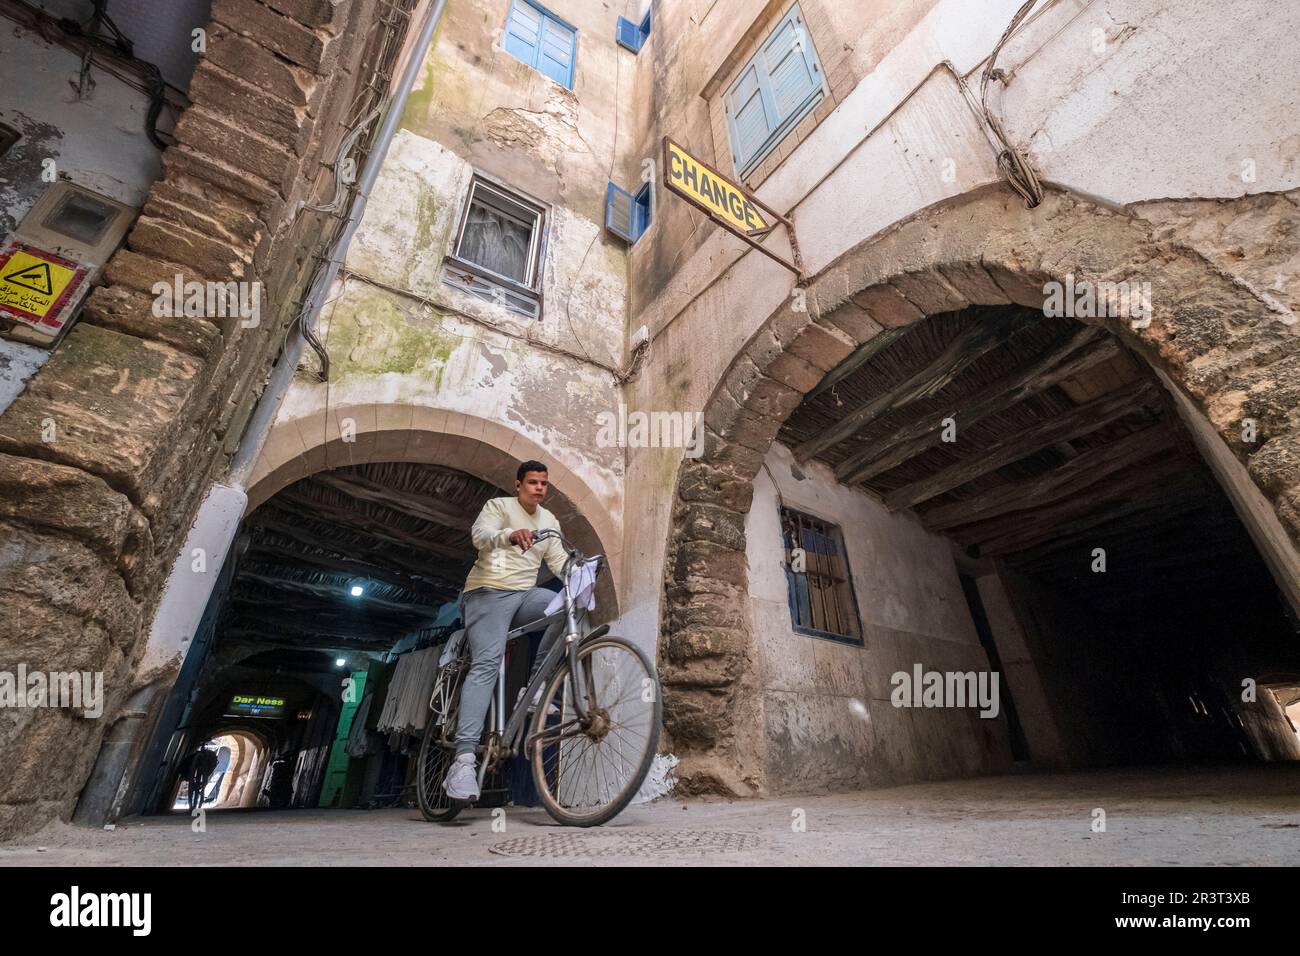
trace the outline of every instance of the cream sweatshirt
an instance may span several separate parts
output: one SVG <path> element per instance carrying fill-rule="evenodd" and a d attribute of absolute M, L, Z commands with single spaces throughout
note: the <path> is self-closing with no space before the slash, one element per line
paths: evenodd
<path fill-rule="evenodd" d="M 566 554 L 560 542 L 555 539 L 539 542 L 525 553 L 509 541 L 512 531 L 523 529 L 535 531 L 546 529 L 560 530 L 559 523 L 547 509 L 539 505 L 531 516 L 520 504 L 517 497 L 502 497 L 488 500 L 471 528 L 471 539 L 478 552 L 478 557 L 467 578 L 464 588 L 466 592 L 482 587 L 517 591 L 529 589 L 537 585 L 539 568 L 543 559 L 557 577 L 562 575 Z"/>

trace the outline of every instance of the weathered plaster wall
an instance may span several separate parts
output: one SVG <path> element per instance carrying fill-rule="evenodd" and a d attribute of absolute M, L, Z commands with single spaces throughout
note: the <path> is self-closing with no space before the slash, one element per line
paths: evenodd
<path fill-rule="evenodd" d="M 44 159 L 54 159 L 58 174 L 135 208 L 142 206 L 148 188 L 161 172 L 161 154 L 145 135 L 148 95 L 99 69 L 92 72 L 94 85 L 85 98 L 78 98 L 75 88 L 81 68 L 81 56 L 11 21 L 3 19 L 0 31 L 0 60 L 7 78 L 22 77 L 21 94 L 9 96 L 0 106 L 0 122 L 16 129 L 22 137 L 0 160 L 0 234 L 10 232 L 49 184 L 42 179 Z M 168 111 L 164 111 L 161 122 L 165 130 Z"/>
<path fill-rule="evenodd" d="M 505 51 L 501 46 L 507 2 L 448 4 L 435 41 L 403 118 L 403 127 L 422 137 L 437 142 L 516 187 L 592 221 L 602 223 L 604 194 L 612 162 L 617 167 L 633 134 L 630 109 L 635 56 L 614 43 L 617 16 L 636 16 L 633 0 L 597 4 L 584 0 L 557 0 L 544 6 L 578 30 L 573 90 L 566 89 Z"/>
<path fill-rule="evenodd" d="M 623 309 L 626 269 L 624 246 L 604 233 L 603 219 L 591 220 L 558 203 L 550 207 L 542 271 L 543 310 L 540 319 L 530 319 L 442 283 L 445 258 L 451 251 L 474 167 L 446 146 L 403 129 L 398 132 L 346 261 L 347 269 L 403 294 L 417 305 L 427 300 L 446 309 L 464 312 L 478 323 L 517 338 L 547 345 L 588 364 L 611 366 L 620 363 L 623 349 Z M 506 183 L 532 195 L 527 182 L 506 179 Z"/>
<path fill-rule="evenodd" d="M 513 338 L 451 312 L 446 313 L 354 278 L 345 282 L 322 318 L 321 337 L 332 356 L 331 383 L 296 380 L 286 397 L 277 421 L 301 420 L 322 409 L 379 404 L 455 411 L 495 421 L 545 447 L 552 461 L 581 476 L 599 497 L 602 507 L 617 514 L 622 498 L 622 451 L 617 448 L 598 448 L 595 443 L 595 415 L 608 405 L 611 389 L 608 373 L 583 362 L 536 349 L 521 338 Z M 320 443 L 338 436 L 321 434 Z"/>
<path fill-rule="evenodd" d="M 889 512 L 870 496 L 837 483 L 829 469 L 815 463 L 798 468 L 804 479 L 794 478 L 791 453 L 782 445 L 773 444 L 755 481 L 754 499 L 745 523 L 753 640 L 757 650 L 766 734 L 768 786 L 773 792 L 844 788 L 994 771 L 1010 766 L 1005 717 L 981 719 L 975 709 L 893 707 L 890 676 L 920 663 L 925 670 L 979 672 L 991 669 L 967 607 L 948 541 L 924 530 L 910 514 Z M 800 634 L 792 628 L 778 515 L 780 503 L 840 525 L 865 639 L 862 647 Z"/>
<path fill-rule="evenodd" d="M 989 98 L 1017 142 L 1027 143 L 1040 177 L 1114 208 L 1120 217 L 1133 217 L 1165 253 L 1148 255 L 1141 278 L 1160 279 L 1171 257 L 1184 257 L 1209 277 L 1223 277 L 1277 318 L 1261 325 L 1256 350 L 1228 352 L 1188 326 L 1151 336 L 1163 352 L 1205 356 L 1184 366 L 1201 394 L 1222 383 L 1227 364 L 1277 360 L 1296 351 L 1291 317 L 1300 269 L 1294 201 L 1273 194 L 1297 187 L 1294 153 L 1296 66 L 1285 39 L 1296 10 L 1248 2 L 1224 21 L 1220 4 L 1195 0 L 1167 12 L 1161 3 L 1063 2 L 1025 25 L 998 61 L 1014 75 L 1005 93 L 994 83 Z M 865 75 L 756 190 L 768 203 L 792 212 L 809 273 L 845 273 L 808 290 L 812 315 L 862 286 L 838 264 L 922 210 L 998 181 L 994 152 L 957 78 L 977 89 L 981 66 L 1019 5 L 1015 0 L 973 4 L 941 0 L 905 26 L 892 22 L 885 49 L 870 28 L 845 39 Z M 633 248 L 630 328 L 647 325 L 653 340 L 642 373 L 627 391 L 630 408 L 703 410 L 742 345 L 789 301 L 794 276 L 714 226 L 671 209 L 685 205 L 672 195 L 659 195 L 656 226 Z M 711 141 L 697 82 L 683 75 L 709 36 L 687 16 L 651 41 L 659 70 L 678 69 L 644 97 L 649 115 L 668 118 L 658 128 L 708 159 Z M 628 456 L 627 548 L 638 567 L 663 567 L 671 519 L 674 467 L 660 450 L 633 451 Z M 1280 366 L 1270 374 L 1243 372 L 1251 409 L 1285 431 L 1290 387 Z M 1287 507 L 1282 489 L 1295 484 L 1295 452 L 1276 441 L 1255 455 L 1251 475 Z M 647 573 L 630 581 L 628 623 L 637 628 L 658 627 L 662 586 Z M 1016 230 L 1037 228 L 1034 214 L 971 224 L 1015 244 Z M 1053 268 L 1081 270 L 1097 250 L 1063 248 Z M 910 268 L 903 243 L 876 256 L 884 273 Z M 1168 320 L 1188 288 L 1185 281 L 1154 308 Z M 1240 179 L 1242 151 L 1255 155 L 1254 181 Z M 1195 197 L 1245 195 L 1229 209 Z M 1215 417 L 1221 427 L 1242 409 L 1225 406 Z M 1186 151 L 1176 164 L 1149 157 L 1160 156 Z M 785 250 L 780 228 L 767 243 Z M 1091 46 L 1099 29 L 1104 41 L 1100 55 Z M 756 1 L 745 8 L 756 17 L 764 6 Z M 1228 123 L 1205 122 L 1227 113 Z"/>
<path fill-rule="evenodd" d="M 613 372 L 625 361 L 627 246 L 603 229 L 606 182 L 618 178 L 626 149 L 636 57 L 614 44 L 616 8 L 569 1 L 547 6 L 578 29 L 574 89 L 566 89 L 501 49 L 506 4 L 449 4 L 348 254 L 343 275 L 321 320 L 321 337 L 331 355 L 332 371 L 328 388 L 301 374 L 287 396 L 277 422 L 301 421 L 325 409 L 381 404 L 460 413 L 497 422 L 541 447 L 548 462 L 591 488 L 600 512 L 612 518 L 617 540 L 601 542 L 612 553 L 621 547 L 624 452 L 598 444 L 599 413 L 617 410 L 619 395 Z M 548 206 L 542 272 L 542 313 L 530 319 L 443 283 L 445 257 L 452 252 L 470 181 L 477 169 Z"/>

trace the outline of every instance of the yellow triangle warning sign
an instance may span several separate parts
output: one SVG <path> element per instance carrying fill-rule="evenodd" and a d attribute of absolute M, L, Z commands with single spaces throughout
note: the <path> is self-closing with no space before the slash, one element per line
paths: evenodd
<path fill-rule="evenodd" d="M 53 294 L 50 265 L 44 261 L 40 263 L 23 268 L 3 276 L 5 281 L 47 296 Z"/>
<path fill-rule="evenodd" d="M 71 316 L 84 294 L 85 280 L 90 270 L 85 265 L 25 244 L 12 242 L 0 248 L 0 319 L 13 320 L 49 333 L 57 333 Z"/>

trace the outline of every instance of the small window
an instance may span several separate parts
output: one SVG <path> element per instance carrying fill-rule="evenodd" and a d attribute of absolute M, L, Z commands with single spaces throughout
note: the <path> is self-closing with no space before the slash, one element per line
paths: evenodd
<path fill-rule="evenodd" d="M 543 206 L 475 175 L 456 237 L 453 253 L 448 258 L 447 281 L 482 298 L 499 303 L 514 311 L 534 317 L 540 314 L 541 264 L 542 240 L 545 212 Z"/>
<path fill-rule="evenodd" d="M 612 183 L 608 183 L 606 203 L 606 229 L 631 243 L 636 242 L 649 226 L 652 219 L 652 198 L 651 183 L 646 182 L 636 194 L 630 194 Z"/>
<path fill-rule="evenodd" d="M 617 18 L 616 39 L 619 44 L 635 53 L 639 52 L 651 32 L 652 18 L 652 10 L 648 9 L 643 20 L 639 25 L 621 16 Z"/>
<path fill-rule="evenodd" d="M 800 120 L 818 105 L 826 94 L 826 87 L 818 59 L 797 4 L 789 11 L 726 93 L 724 102 L 734 161 L 739 175 L 744 178 L 769 154 Z"/>
<path fill-rule="evenodd" d="M 783 507 L 781 511 L 782 534 L 786 557 L 785 567 L 788 587 L 788 598 L 794 629 L 799 633 L 862 644 L 862 633 L 841 533 L 837 526 L 803 513 Z"/>
<path fill-rule="evenodd" d="M 505 50 L 567 88 L 572 89 L 577 32 L 575 28 L 557 18 L 542 7 L 527 0 L 512 0 L 503 42 Z"/>

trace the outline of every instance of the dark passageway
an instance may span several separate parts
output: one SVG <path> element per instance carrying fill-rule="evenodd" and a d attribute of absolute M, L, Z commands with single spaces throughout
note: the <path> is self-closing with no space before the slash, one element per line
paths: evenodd
<path fill-rule="evenodd" d="M 190 682 L 180 681 L 174 693 L 186 700 L 155 774 L 147 810 L 189 809 L 180 800 L 179 759 L 201 742 L 232 733 L 256 734 L 265 747 L 237 801 L 228 797 L 205 804 L 205 809 L 394 806 L 407 798 L 409 753 L 419 745 L 421 687 L 405 683 L 400 707 L 385 708 L 390 682 L 430 678 L 439 645 L 458 624 L 457 597 L 474 553 L 467 531 L 482 502 L 502 492 L 486 481 L 452 469 L 412 463 L 375 463 L 334 469 L 298 481 L 268 499 L 245 519 L 224 587 L 215 591 L 205 623 L 211 630 Z"/>
<path fill-rule="evenodd" d="M 812 457 L 832 467 L 840 482 L 861 488 L 893 511 L 910 509 L 926 529 L 947 536 L 959 563 L 991 605 L 990 624 L 1008 694 L 1013 746 L 1020 730 L 1014 700 L 1033 697 L 1036 726 L 1027 726 L 1029 759 L 1049 766 L 1300 758 L 1295 731 L 1267 685 L 1294 680 L 1300 669 L 1296 622 L 1242 522 L 1199 452 L 1172 398 L 1144 360 L 1099 329 L 1017 306 L 968 307 L 883 333 L 814 389 L 786 422 L 778 438 L 802 460 Z"/>

